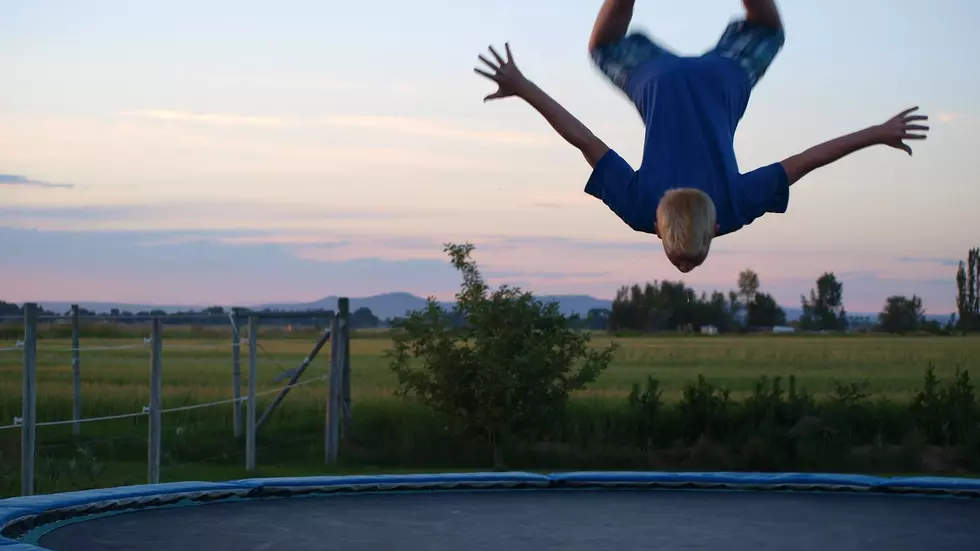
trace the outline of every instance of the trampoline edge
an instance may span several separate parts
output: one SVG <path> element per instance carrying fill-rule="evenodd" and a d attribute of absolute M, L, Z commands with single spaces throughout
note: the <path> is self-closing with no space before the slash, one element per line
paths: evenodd
<path fill-rule="evenodd" d="M 802 473 L 658 472 L 598 472 L 585 471 L 541 474 L 527 472 L 384 475 L 356 475 L 242 479 L 225 482 L 182 482 L 132 486 L 0 499 L 0 551 L 47 551 L 25 541 L 25 536 L 49 526 L 91 517 L 165 507 L 188 506 L 214 502 L 337 494 L 542 489 L 646 489 L 760 491 L 838 492 L 980 498 L 980 479 L 945 477 L 880 477 L 865 475 Z"/>

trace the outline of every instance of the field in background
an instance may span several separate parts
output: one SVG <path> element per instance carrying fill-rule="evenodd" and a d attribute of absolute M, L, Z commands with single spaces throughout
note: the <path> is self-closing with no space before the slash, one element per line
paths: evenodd
<path fill-rule="evenodd" d="M 628 394 L 633 384 L 652 376 L 662 381 L 666 398 L 678 397 L 684 385 L 702 374 L 717 385 L 732 389 L 734 395 L 750 391 L 760 376 L 796 376 L 799 385 L 818 395 L 828 391 L 833 380 L 845 383 L 868 379 L 875 394 L 904 399 L 920 388 L 924 371 L 931 363 L 941 378 L 951 377 L 957 367 L 967 368 L 980 363 L 980 338 L 912 337 L 907 338 L 883 336 L 852 337 L 794 336 L 610 338 L 596 333 L 591 342 L 602 347 L 611 340 L 620 346 L 613 364 L 584 395 L 621 398 Z M 144 403 L 148 394 L 149 346 L 141 346 L 141 338 L 125 339 L 82 339 L 81 348 L 106 348 L 81 352 L 81 372 L 86 416 L 115 414 Z M 232 348 L 229 340 L 175 339 L 166 331 L 163 364 L 163 386 L 166 405 L 231 398 Z M 38 341 L 38 401 L 41 421 L 70 414 L 72 387 L 70 340 L 46 339 Z M 392 345 L 388 338 L 354 337 L 351 341 L 352 392 L 355 399 L 390 398 L 396 382 L 384 353 Z M 313 335 L 303 338 L 260 338 L 257 387 L 261 392 L 282 385 L 271 382 L 276 375 L 299 364 L 312 349 Z M 20 414 L 21 352 L 0 352 L 0 426 Z M 308 371 L 306 377 L 327 374 L 329 344 Z M 321 400 L 325 390 L 296 389 L 288 401 Z M 247 383 L 248 347 L 241 347 L 242 394 Z M 0 348 L 13 346 L 14 342 L 0 342 Z M 108 350 L 128 344 L 137 348 Z"/>
<path fill-rule="evenodd" d="M 734 397 L 749 394 L 761 376 L 796 378 L 798 386 L 820 397 L 831 391 L 833 383 L 868 381 L 874 396 L 906 401 L 921 388 L 924 372 L 932 364 L 941 380 L 951 380 L 956 369 L 976 368 L 980 362 L 980 338 L 865 336 L 759 336 L 613 338 L 621 347 L 612 366 L 577 401 L 583 403 L 624 403 L 634 383 L 643 383 L 649 375 L 661 380 L 666 401 L 678 400 L 685 385 L 702 374 L 713 384 L 731 389 Z M 73 489 L 66 481 L 88 477 L 92 486 L 145 482 L 146 418 L 138 418 L 83 424 L 80 438 L 74 439 L 68 426 L 38 428 L 38 491 Z M 392 341 L 379 332 L 352 338 L 351 372 L 355 423 L 359 441 L 391 443 L 391 452 L 371 452 L 391 460 L 386 470 L 423 470 L 428 458 L 420 455 L 396 456 L 396 449 L 432 450 L 421 443 L 398 448 L 399 440 L 422 437 L 417 427 L 432 425 L 432 416 L 420 407 L 409 407 L 392 396 L 395 384 L 385 353 Z M 244 476 L 243 441 L 232 436 L 232 405 L 164 414 L 164 480 L 196 478 L 215 479 Z M 121 339 L 83 338 L 81 358 L 83 418 L 139 412 L 148 401 L 149 347 L 142 344 L 142 334 L 134 330 L 133 337 Z M 324 472 L 322 454 L 326 385 L 324 381 L 293 390 L 259 436 L 259 466 L 263 474 Z M 177 329 L 166 328 L 163 358 L 163 395 L 165 408 L 229 399 L 232 395 L 232 350 L 230 338 L 188 338 Z M 38 342 L 38 422 L 71 419 L 72 396 L 71 339 L 42 338 Z M 272 380 L 285 369 L 296 367 L 311 350 L 316 332 L 262 335 L 258 359 L 257 391 L 273 391 L 283 385 Z M 0 352 L 0 426 L 10 424 L 20 413 L 22 352 Z M 0 490 L 15 491 L 19 472 L 19 429 L 0 431 Z M 302 380 L 326 375 L 329 355 L 327 345 Z M 371 463 L 357 462 L 358 444 L 348 444 L 348 469 L 372 471 Z M 248 347 L 241 347 L 242 395 L 247 393 Z M 597 332 L 592 341 L 603 347 L 612 338 Z M 260 414 L 274 396 L 267 395 L 258 400 Z M 0 348 L 14 346 L 14 341 L 0 341 Z"/>

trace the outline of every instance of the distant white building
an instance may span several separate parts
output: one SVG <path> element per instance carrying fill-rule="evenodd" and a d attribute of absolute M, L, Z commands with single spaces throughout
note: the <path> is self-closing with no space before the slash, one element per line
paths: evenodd
<path fill-rule="evenodd" d="M 790 326 L 777 326 L 773 328 L 773 333 L 793 333 L 796 331 L 794 327 Z"/>
<path fill-rule="evenodd" d="M 700 330 L 701 334 L 710 335 L 718 335 L 718 327 L 711 325 L 704 325 L 706 326 L 701 326 Z"/>

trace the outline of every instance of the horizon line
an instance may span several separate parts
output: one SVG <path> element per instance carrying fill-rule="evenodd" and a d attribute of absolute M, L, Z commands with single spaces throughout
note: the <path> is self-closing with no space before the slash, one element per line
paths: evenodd
<path fill-rule="evenodd" d="M 123 306 L 143 306 L 153 308 L 199 308 L 203 309 L 212 307 L 231 308 L 249 308 L 277 306 L 296 306 L 315 303 L 330 299 L 348 298 L 350 300 L 362 300 L 373 299 L 393 295 L 405 295 L 422 300 L 428 300 L 432 296 L 425 296 L 405 291 L 390 291 L 372 295 L 360 296 L 356 297 L 339 295 L 328 295 L 314 300 L 268 301 L 249 304 L 245 303 L 232 305 L 228 304 L 207 303 L 162 303 L 104 300 L 38 300 L 16 301 L 11 303 L 20 306 L 31 303 L 36 304 L 43 307 L 45 303 L 53 303 L 74 304 L 84 307 L 84 303 L 96 303 L 111 304 Z M 612 303 L 616 299 L 599 297 L 588 294 L 534 294 L 537 299 L 560 298 L 571 298 L 576 297 Z M 957 311 L 937 312 L 926 311 L 925 316 L 940 316 L 959 315 Z M 879 311 L 857 311 L 848 312 L 848 316 L 878 314 Z M 802 309 L 802 305 L 789 306 L 777 303 L 783 310 L 794 309 Z M 446 303 L 454 300 L 436 298 L 437 302 Z"/>

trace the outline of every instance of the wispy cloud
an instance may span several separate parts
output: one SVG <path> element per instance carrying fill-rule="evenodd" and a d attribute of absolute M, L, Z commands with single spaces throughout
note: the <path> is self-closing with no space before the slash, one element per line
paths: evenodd
<path fill-rule="evenodd" d="M 528 133 L 476 130 L 459 127 L 439 120 L 419 118 L 366 115 L 343 115 L 329 117 L 323 120 L 324 124 L 353 128 L 374 129 L 423 136 L 528 145 L 543 145 L 553 143 L 553 139 L 549 136 Z"/>
<path fill-rule="evenodd" d="M 333 127 L 356 129 L 430 137 L 485 142 L 527 145 L 547 145 L 555 143 L 554 136 L 520 132 L 477 129 L 466 127 L 435 119 L 373 115 L 340 115 L 299 119 L 287 117 L 213 113 L 201 113 L 177 110 L 150 109 L 123 111 L 119 115 L 150 120 L 206 124 L 252 126 Z"/>
<path fill-rule="evenodd" d="M 943 266 L 958 267 L 960 260 L 951 258 L 921 257 L 902 257 L 897 260 L 903 263 L 930 264 L 938 264 Z"/>
<path fill-rule="evenodd" d="M 523 247 L 541 247 L 567 249 L 586 251 L 592 250 L 611 251 L 660 251 L 662 247 L 657 239 L 642 241 L 603 240 L 576 239 L 557 236 L 501 236 L 478 238 L 473 240 L 479 249 L 491 251 L 498 250 L 510 250 Z"/>
<path fill-rule="evenodd" d="M 843 279 L 864 279 L 877 278 L 882 276 L 883 272 L 882 270 L 855 270 L 851 271 L 843 271 L 836 276 Z"/>
<path fill-rule="evenodd" d="M 279 202 L 275 203 L 243 200 L 200 200 L 196 201 L 163 201 L 144 203 L 88 205 L 42 205 L 22 206 L 0 205 L 0 216 L 7 218 L 61 220 L 74 222 L 89 221 L 99 222 L 156 219 L 173 222 L 175 228 L 186 227 L 188 219 L 211 219 L 223 222 L 230 220 L 252 219 L 261 222 L 281 220 L 335 220 L 339 219 L 370 220 L 388 220 L 420 215 L 414 211 L 387 209 L 325 208 L 318 204 L 294 202 Z M 431 215 L 434 211 L 426 210 L 421 215 Z"/>
<path fill-rule="evenodd" d="M 57 189 L 71 189 L 77 187 L 73 184 L 54 183 L 31 179 L 21 175 L 0 174 L 0 186 L 24 186 Z"/>
<path fill-rule="evenodd" d="M 937 116 L 938 120 L 945 123 L 950 123 L 955 121 L 961 118 L 961 115 L 959 113 L 951 112 L 940 112 Z"/>
<path fill-rule="evenodd" d="M 266 126 L 273 125 L 278 126 L 290 124 L 289 120 L 279 117 L 238 115 L 207 113 L 199 113 L 171 110 L 136 110 L 119 113 L 124 116 L 156 120 L 231 125 L 261 125 Z"/>
<path fill-rule="evenodd" d="M 516 271 L 489 271 L 484 274 L 488 279 L 498 280 L 502 279 L 525 278 L 531 280 L 566 280 L 603 278 L 609 276 L 610 272 L 546 272 L 524 271 L 514 270 Z"/>

